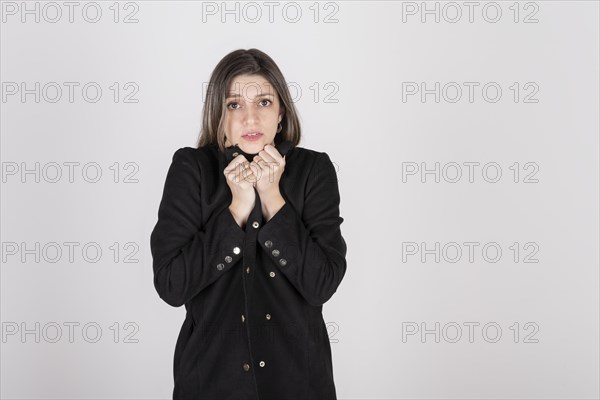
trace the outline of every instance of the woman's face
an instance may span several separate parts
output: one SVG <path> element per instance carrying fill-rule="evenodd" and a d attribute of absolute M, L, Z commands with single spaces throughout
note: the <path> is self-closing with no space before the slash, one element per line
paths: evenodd
<path fill-rule="evenodd" d="M 259 152 L 268 144 L 274 145 L 274 140 L 278 124 L 281 120 L 279 99 L 275 88 L 263 77 L 259 75 L 240 75 L 233 78 L 225 100 L 225 115 L 224 126 L 226 138 L 225 146 L 229 147 L 236 144 L 246 153 L 254 154 Z M 253 136 L 249 134 L 259 132 Z"/>

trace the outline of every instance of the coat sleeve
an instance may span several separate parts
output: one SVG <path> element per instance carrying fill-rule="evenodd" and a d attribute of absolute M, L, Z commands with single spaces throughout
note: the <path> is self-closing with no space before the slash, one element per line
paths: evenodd
<path fill-rule="evenodd" d="M 272 261 L 311 306 L 320 306 L 330 299 L 337 289 L 345 274 L 347 245 L 341 233 L 340 225 L 344 221 L 339 212 L 340 197 L 335 169 L 327 153 L 319 153 L 309 174 L 306 189 L 304 208 L 301 217 L 288 201 L 263 227 L 258 233 L 259 243 Z"/>
<path fill-rule="evenodd" d="M 242 258 L 243 249 L 244 231 L 238 225 L 227 207 L 216 213 L 203 225 L 201 203 L 201 176 L 199 164 L 195 159 L 194 148 L 181 148 L 175 152 L 167 175 L 162 198 L 158 212 L 158 220 L 151 234 L 150 242 L 153 261 L 154 285 L 160 297 L 171 306 L 178 307 L 186 303 L 208 286 L 226 273 L 238 261 Z"/>

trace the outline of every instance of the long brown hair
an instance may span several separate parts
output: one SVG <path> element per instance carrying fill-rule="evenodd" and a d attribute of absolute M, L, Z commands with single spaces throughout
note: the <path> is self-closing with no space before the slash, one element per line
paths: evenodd
<path fill-rule="evenodd" d="M 276 134 L 274 141 L 276 145 L 283 141 L 290 140 L 296 147 L 301 139 L 301 128 L 297 112 L 288 89 L 285 78 L 276 64 L 267 54 L 255 48 L 246 50 L 240 49 L 231 52 L 221 59 L 213 71 L 209 82 L 203 109 L 203 119 L 197 148 L 216 143 L 222 152 L 225 148 L 225 135 L 223 124 L 226 109 L 225 104 L 226 93 L 229 89 L 232 80 L 239 75 L 259 75 L 266 79 L 276 90 L 283 113 L 281 124 L 282 128 L 280 132 Z"/>

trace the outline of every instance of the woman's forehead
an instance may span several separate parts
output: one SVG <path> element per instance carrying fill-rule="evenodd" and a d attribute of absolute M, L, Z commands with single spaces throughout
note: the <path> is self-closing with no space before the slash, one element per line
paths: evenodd
<path fill-rule="evenodd" d="M 268 79 L 260 75 L 238 75 L 232 79 L 229 86 L 229 90 L 237 90 L 242 89 L 245 87 L 253 87 L 272 88 L 273 86 Z"/>
<path fill-rule="evenodd" d="M 266 96 L 270 95 L 274 96 L 276 93 L 274 86 L 265 78 L 259 75 L 241 75 L 233 79 L 230 84 L 229 89 L 226 95 L 227 98 L 234 97 L 238 97 L 253 98 L 257 96 Z"/>

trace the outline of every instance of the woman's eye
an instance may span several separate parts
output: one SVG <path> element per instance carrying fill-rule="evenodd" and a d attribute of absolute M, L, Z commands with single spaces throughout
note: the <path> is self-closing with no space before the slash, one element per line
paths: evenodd
<path fill-rule="evenodd" d="M 232 103 L 228 103 L 226 107 L 229 109 L 237 109 L 240 107 L 239 103 L 235 102 L 230 102 Z M 266 99 L 262 99 L 264 100 L 259 101 L 259 105 L 260 104 L 263 106 L 267 106 L 273 103 L 271 102 L 273 101 Z"/>

